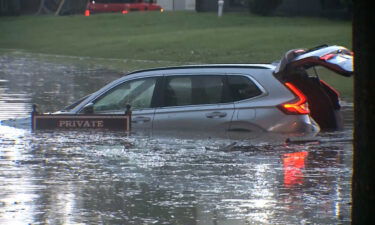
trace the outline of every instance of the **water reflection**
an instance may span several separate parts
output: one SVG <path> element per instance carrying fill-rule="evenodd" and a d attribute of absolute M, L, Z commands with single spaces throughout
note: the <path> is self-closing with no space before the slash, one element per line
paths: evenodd
<path fill-rule="evenodd" d="M 195 224 L 200 225 L 221 224 L 350 224 L 350 201 L 352 143 L 347 141 L 298 144 L 285 144 L 280 137 L 258 136 L 249 140 L 232 140 L 224 138 L 188 138 L 135 134 L 127 136 L 120 132 L 36 132 L 0 126 L 0 224 Z M 30 59 L 1 56 L 0 61 L 0 103 L 7 106 L 0 108 L 0 114 L 4 119 L 28 114 L 31 101 L 46 106 L 45 111 L 52 111 L 92 91 L 112 78 L 102 76 L 105 70 L 94 71 L 87 68 L 74 67 Z M 346 128 L 343 132 L 321 133 L 319 138 L 328 139 L 333 138 L 350 139 L 352 132 L 350 117 L 352 110 L 350 105 L 345 108 L 349 116 Z M 115 78 L 117 73 L 109 71 Z M 89 73 L 92 79 L 87 79 Z"/>
<path fill-rule="evenodd" d="M 261 151 L 246 151 L 243 145 L 240 151 L 225 152 L 220 150 L 227 144 L 227 140 L 180 140 L 157 139 L 142 136 L 125 138 L 119 133 L 48 133 L 26 134 L 20 138 L 6 137 L 2 131 L 2 164 L 9 169 L 2 169 L 0 173 L 6 182 L 0 187 L 2 190 L 1 221 L 6 222 L 12 221 L 12 214 L 21 213 L 27 216 L 23 221 L 59 224 L 94 223 L 119 224 L 242 224 L 246 222 L 250 224 L 299 224 L 303 220 L 307 223 L 327 224 L 348 222 L 350 218 L 349 196 L 350 180 L 347 153 L 348 147 L 310 146 L 276 146 L 274 150 L 265 145 L 253 146 L 247 143 L 250 150 L 256 148 Z"/>
<path fill-rule="evenodd" d="M 104 69 L 97 66 L 89 67 L 80 67 L 79 65 L 61 64 L 54 62 L 44 61 L 30 57 L 21 57 L 18 55 L 6 54 L 0 56 L 0 91 L 1 95 L 0 104 L 0 118 L 24 116 L 23 114 L 30 111 L 32 102 L 38 104 L 43 112 L 56 111 L 84 96 L 95 91 L 100 88 L 105 84 L 115 79 L 119 78 L 122 74 L 118 72 Z"/>
<path fill-rule="evenodd" d="M 305 151 L 301 152 L 299 152 L 289 153 L 283 154 L 283 159 L 284 181 L 284 186 L 287 187 L 292 187 L 296 185 L 302 185 L 304 182 L 304 176 L 303 171 L 305 168 L 305 164 L 309 153 Z"/>

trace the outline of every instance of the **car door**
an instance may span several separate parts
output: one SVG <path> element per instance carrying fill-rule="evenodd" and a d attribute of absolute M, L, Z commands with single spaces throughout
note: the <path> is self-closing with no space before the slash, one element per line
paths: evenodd
<path fill-rule="evenodd" d="M 156 109 L 154 119 L 153 130 L 167 130 L 190 131 L 207 131 L 222 132 L 228 130 L 233 114 L 234 108 L 234 104 L 229 101 L 227 87 L 225 83 L 226 75 L 171 75 L 164 78 L 163 98 L 161 107 Z"/>
<path fill-rule="evenodd" d="M 331 70 L 340 75 L 349 77 L 353 75 L 353 57 L 352 52 L 344 47 L 338 46 L 321 46 L 316 48 L 308 50 L 299 49 L 295 50 L 291 50 L 286 53 L 284 58 L 280 62 L 275 70 L 276 74 L 286 73 L 292 70 L 300 68 L 308 69 L 308 68 L 316 66 L 322 66 L 327 68 Z"/>
<path fill-rule="evenodd" d="M 130 80 L 123 82 L 119 84 L 107 91 L 98 98 L 93 102 L 93 112 L 100 114 L 124 114 L 127 108 L 127 105 L 130 105 L 132 110 L 132 129 L 152 129 L 152 123 L 155 109 L 153 107 L 153 100 L 157 82 L 158 78 L 156 77 L 150 77 L 146 78 L 142 78 Z"/>

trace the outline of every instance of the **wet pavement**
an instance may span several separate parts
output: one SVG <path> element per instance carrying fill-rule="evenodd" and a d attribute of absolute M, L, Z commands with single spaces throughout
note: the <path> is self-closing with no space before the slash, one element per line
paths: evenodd
<path fill-rule="evenodd" d="M 271 224 L 350 224 L 352 159 L 352 104 L 344 102 L 345 129 L 341 131 L 320 133 L 317 138 L 321 140 L 300 144 L 284 144 L 287 136 L 263 134 L 248 139 L 236 140 L 225 138 L 201 138 L 177 137 L 135 134 L 128 136 L 120 132 L 76 132 L 72 131 L 46 132 L 33 132 L 29 130 L 0 126 L 0 224 L 195 224 L 208 225 Z M 43 111 L 56 111 L 122 75 L 121 73 L 98 66 L 69 63 L 3 53 L 0 57 L 0 120 L 29 116 L 32 103 L 37 103 Z"/>

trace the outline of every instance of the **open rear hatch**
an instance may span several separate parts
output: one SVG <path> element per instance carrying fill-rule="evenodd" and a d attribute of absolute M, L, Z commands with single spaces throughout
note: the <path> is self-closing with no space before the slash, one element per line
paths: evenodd
<path fill-rule="evenodd" d="M 291 50 L 287 52 L 278 65 L 275 71 L 275 75 L 276 74 L 284 73 L 290 70 L 301 68 L 307 69 L 316 66 L 322 66 L 327 68 L 341 75 L 349 77 L 353 75 L 353 55 L 351 51 L 344 47 L 338 46 L 330 46 L 324 45 L 309 50 L 299 49 Z"/>
<path fill-rule="evenodd" d="M 339 95 L 336 90 L 320 79 L 314 67 L 320 66 L 324 67 L 342 76 L 349 77 L 353 75 L 353 55 L 351 51 L 344 47 L 338 46 L 330 46 L 324 45 L 309 50 L 301 49 L 289 50 L 282 59 L 275 70 L 275 75 L 280 81 L 284 83 L 288 82 L 293 84 L 306 95 L 310 111 L 310 114 L 315 121 L 319 124 L 321 129 L 329 130 L 342 128 L 342 121 L 340 111 Z M 315 72 L 313 76 L 308 74 L 307 69 L 313 68 Z"/>

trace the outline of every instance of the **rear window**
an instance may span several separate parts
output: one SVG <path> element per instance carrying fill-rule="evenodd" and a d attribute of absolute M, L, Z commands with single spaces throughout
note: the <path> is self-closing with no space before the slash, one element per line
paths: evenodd
<path fill-rule="evenodd" d="M 262 94 L 262 92 L 258 87 L 252 80 L 247 77 L 238 75 L 230 75 L 232 76 L 228 76 L 228 82 L 232 97 L 234 101 L 238 101 L 246 99 L 252 98 L 261 94 Z"/>

